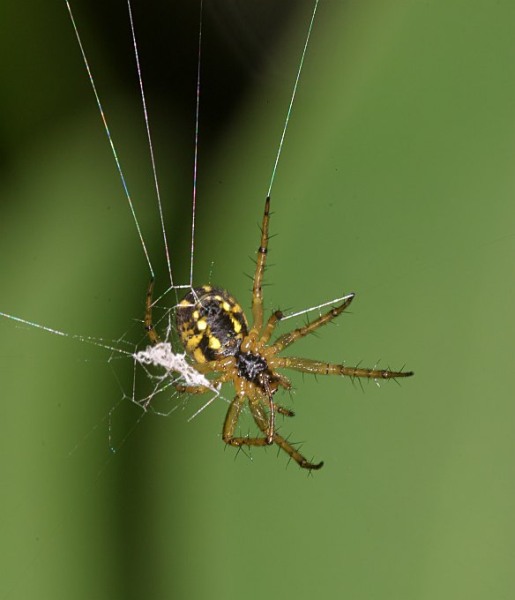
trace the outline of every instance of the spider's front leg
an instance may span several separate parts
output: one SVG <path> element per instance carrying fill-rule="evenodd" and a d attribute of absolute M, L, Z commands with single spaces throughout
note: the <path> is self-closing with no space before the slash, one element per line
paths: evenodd
<path fill-rule="evenodd" d="M 261 232 L 260 246 L 257 251 L 256 269 L 253 282 L 252 305 L 252 310 L 253 322 L 251 332 L 257 336 L 261 330 L 263 323 L 263 302 L 262 285 L 265 268 L 268 249 L 270 208 L 270 197 L 266 197 Z"/>
<path fill-rule="evenodd" d="M 269 438 L 268 433 L 268 420 L 266 420 L 265 433 L 267 437 L 234 436 L 234 432 L 245 400 L 245 396 L 237 395 L 232 401 L 227 412 L 223 427 L 222 438 L 226 444 L 236 447 L 240 447 L 245 445 L 250 446 L 267 446 L 273 443 L 274 440 Z M 250 403 L 252 411 L 252 400 Z"/>
<path fill-rule="evenodd" d="M 179 384 L 175 385 L 175 388 L 178 392 L 192 394 L 201 394 L 213 392 L 217 392 L 219 386 L 216 379 L 212 380 L 213 385 L 213 389 L 210 387 L 202 385 L 195 385 L 191 386 Z"/>

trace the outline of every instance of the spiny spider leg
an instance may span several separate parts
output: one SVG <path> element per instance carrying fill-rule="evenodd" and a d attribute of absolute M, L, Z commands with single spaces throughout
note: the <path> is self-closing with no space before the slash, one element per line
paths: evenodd
<path fill-rule="evenodd" d="M 295 329 L 280 336 L 271 347 L 275 353 L 279 353 L 287 347 L 299 339 L 313 332 L 320 327 L 328 323 L 341 314 L 351 303 L 354 298 L 354 294 L 350 294 L 348 298 L 340 305 L 333 308 L 313 321 L 302 327 Z"/>
<path fill-rule="evenodd" d="M 276 412 L 283 415 L 284 416 L 293 417 L 295 416 L 295 412 L 280 405 L 276 404 L 275 403 Z"/>
<path fill-rule="evenodd" d="M 268 400 L 269 418 L 269 426 L 267 440 L 272 443 L 275 430 L 275 419 L 276 411 L 286 416 L 294 416 L 293 412 L 283 407 L 276 404 L 273 399 L 273 395 L 277 389 L 273 390 L 270 386 L 269 374 L 262 374 L 260 381 L 263 389 Z M 291 390 L 291 383 L 288 378 L 278 373 L 274 375 L 277 384 L 287 390 Z M 268 320 L 270 325 L 272 317 Z"/>
<path fill-rule="evenodd" d="M 146 297 L 144 322 L 145 330 L 150 340 L 151 344 L 155 345 L 161 341 L 159 336 L 156 332 L 154 328 L 152 317 L 152 303 L 154 283 L 153 277 L 150 281 L 147 291 Z"/>
<path fill-rule="evenodd" d="M 273 438 L 273 442 L 279 446 L 284 451 L 301 467 L 311 470 L 318 470 L 324 465 L 323 461 L 319 463 L 311 463 L 284 438 L 275 431 Z M 268 420 L 264 414 L 263 407 L 256 403 L 250 403 L 250 408 L 255 421 L 261 431 L 266 434 L 268 426 Z"/>
<path fill-rule="evenodd" d="M 266 197 L 265 206 L 261 231 L 261 241 L 258 250 L 258 258 L 256 262 L 256 269 L 253 286 L 252 307 L 254 322 L 252 332 L 256 336 L 262 328 L 263 320 L 263 306 L 262 283 L 266 263 L 269 235 L 270 205 L 270 197 Z M 278 310 L 271 314 L 264 328 L 259 341 L 263 345 L 267 344 L 271 337 L 275 329 L 277 324 L 283 317 L 283 313 Z"/>
<path fill-rule="evenodd" d="M 343 365 L 308 359 L 292 357 L 274 357 L 274 367 L 281 368 L 289 368 L 298 371 L 318 375 L 335 375 L 375 379 L 392 379 L 408 377 L 413 375 L 414 373 L 410 371 L 394 371 L 387 369 L 370 369 L 355 367 L 348 367 Z"/>
<path fill-rule="evenodd" d="M 273 441 L 275 432 L 275 416 L 276 406 L 273 400 L 273 392 L 270 386 L 268 375 L 264 375 L 261 379 L 261 382 L 265 392 L 268 402 L 269 418 L 269 422 L 268 429 L 266 434 L 267 438 L 267 443 L 272 445 Z"/>
<path fill-rule="evenodd" d="M 265 269 L 269 236 L 270 197 L 266 197 L 265 206 L 261 230 L 261 236 L 260 245 L 257 252 L 256 268 L 253 283 L 252 306 L 253 325 L 250 334 L 251 337 L 258 335 L 263 325 L 263 300 L 262 287 L 263 277 Z"/>
<path fill-rule="evenodd" d="M 226 444 L 237 447 L 245 446 L 267 446 L 271 444 L 275 441 L 275 434 L 272 440 L 268 442 L 268 420 L 265 419 L 265 429 L 263 430 L 267 437 L 259 437 L 233 436 L 245 398 L 237 395 L 232 401 L 227 412 L 223 428 L 222 439 Z M 248 401 L 252 412 L 254 415 L 254 408 L 256 401 Z"/>
<path fill-rule="evenodd" d="M 278 310 L 271 314 L 263 331 L 260 341 L 261 344 L 266 344 L 269 340 L 274 331 L 277 324 L 283 317 L 283 313 Z"/>
<path fill-rule="evenodd" d="M 265 414 L 262 406 L 254 399 L 249 401 L 250 409 L 254 419 L 259 428 L 267 437 L 235 437 L 234 432 L 243 404 L 244 398 L 237 395 L 233 400 L 228 410 L 224 424 L 223 433 L 222 437 L 224 442 L 235 447 L 248 446 L 267 446 L 274 442 L 304 469 L 315 470 L 319 469 L 323 466 L 323 462 L 317 463 L 311 463 L 284 438 L 274 431 L 272 441 L 268 442 L 269 425 L 269 421 Z"/>

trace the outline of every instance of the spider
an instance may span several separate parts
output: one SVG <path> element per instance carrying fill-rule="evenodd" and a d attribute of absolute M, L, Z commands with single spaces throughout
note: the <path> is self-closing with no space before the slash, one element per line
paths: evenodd
<path fill-rule="evenodd" d="M 240 305 L 226 290 L 209 285 L 193 288 L 179 303 L 176 309 L 176 324 L 185 351 L 194 362 L 195 367 L 201 374 L 216 373 L 211 382 L 214 387 L 232 381 L 236 394 L 227 411 L 222 432 L 222 439 L 226 444 L 240 448 L 244 446 L 268 446 L 275 443 L 303 468 L 311 470 L 320 469 L 324 463 L 310 462 L 285 438 L 278 433 L 276 425 L 276 413 L 293 418 L 294 412 L 276 403 L 274 397 L 279 388 L 290 390 L 292 385 L 288 378 L 277 370 L 288 369 L 318 375 L 338 375 L 353 378 L 388 379 L 412 376 L 414 372 L 359 368 L 303 358 L 279 356 L 283 350 L 337 317 L 351 304 L 355 294 L 349 294 L 341 304 L 303 326 L 281 335 L 273 343 L 269 342 L 284 314 L 277 309 L 264 323 L 262 282 L 265 269 L 269 237 L 270 197 L 266 198 L 252 292 L 252 325 L 250 329 L 245 315 Z M 241 411 L 247 400 L 251 413 L 262 435 L 253 437 L 234 435 Z M 152 318 L 153 281 L 151 281 L 147 292 L 144 324 L 151 344 L 159 343 L 160 339 L 154 328 Z M 206 386 L 175 386 L 181 391 L 195 394 L 209 391 Z"/>

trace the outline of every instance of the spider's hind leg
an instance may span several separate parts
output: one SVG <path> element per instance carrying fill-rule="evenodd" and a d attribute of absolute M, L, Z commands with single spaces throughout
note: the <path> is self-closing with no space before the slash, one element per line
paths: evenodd
<path fill-rule="evenodd" d="M 256 267 L 253 281 L 252 304 L 252 310 L 253 322 L 251 332 L 256 338 L 263 325 L 263 299 L 262 286 L 266 263 L 268 249 L 269 231 L 270 207 L 270 197 L 266 197 L 264 211 L 261 229 L 260 245 L 257 251 Z"/>

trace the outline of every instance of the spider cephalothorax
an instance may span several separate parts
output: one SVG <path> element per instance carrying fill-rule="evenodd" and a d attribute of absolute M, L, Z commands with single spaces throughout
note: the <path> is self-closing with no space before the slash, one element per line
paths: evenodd
<path fill-rule="evenodd" d="M 253 283 L 252 304 L 253 323 L 250 329 L 240 304 L 225 290 L 206 285 L 192 289 L 177 306 L 176 315 L 177 327 L 186 353 L 193 359 L 196 369 L 202 374 L 215 373 L 213 387 L 229 381 L 233 384 L 236 394 L 227 411 L 222 436 L 225 443 L 234 446 L 264 446 L 275 443 L 303 468 L 319 469 L 324 463 L 311 463 L 286 439 L 277 432 L 275 424 L 275 412 L 294 417 L 293 412 L 275 403 L 274 396 L 280 386 L 290 390 L 291 382 L 277 369 L 289 369 L 317 375 L 335 375 L 375 379 L 388 379 L 412 376 L 413 372 L 361 368 L 301 358 L 278 356 L 284 349 L 340 315 L 352 302 L 354 294 L 345 295 L 342 302 L 308 324 L 281 335 L 273 343 L 269 343 L 277 324 L 283 317 L 280 311 L 273 312 L 267 322 L 263 321 L 262 281 L 266 263 L 270 207 L 270 198 L 266 198 L 261 237 Z M 262 435 L 255 437 L 234 435 L 242 407 L 246 401 Z M 152 282 L 147 295 L 145 325 L 151 342 L 156 343 L 159 339 L 152 325 Z M 184 391 L 192 393 L 208 392 L 207 386 L 181 386 Z"/>

